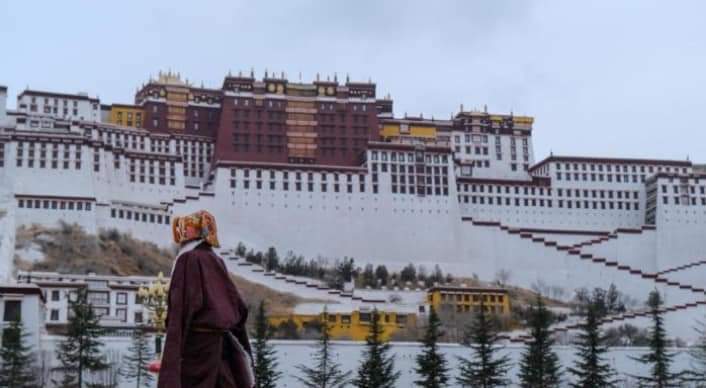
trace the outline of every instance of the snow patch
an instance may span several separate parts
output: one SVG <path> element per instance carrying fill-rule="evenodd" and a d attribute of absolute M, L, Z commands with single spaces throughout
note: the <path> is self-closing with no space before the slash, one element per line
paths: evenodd
<path fill-rule="evenodd" d="M 40 245 L 33 241 L 25 243 L 21 248 L 16 248 L 15 253 L 21 260 L 29 262 L 34 263 L 40 262 L 44 260 L 46 256 L 42 250 Z"/>

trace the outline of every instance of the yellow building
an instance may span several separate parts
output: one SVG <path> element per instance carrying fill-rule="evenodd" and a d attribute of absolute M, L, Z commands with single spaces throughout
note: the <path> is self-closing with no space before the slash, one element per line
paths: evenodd
<path fill-rule="evenodd" d="M 507 289 L 497 288 L 469 287 L 452 287 L 438 286 L 429 289 L 427 293 L 427 303 L 433 307 L 436 311 L 440 311 L 444 309 L 453 309 L 458 313 L 479 311 L 482 303 L 487 312 L 499 314 L 506 314 L 510 313 L 510 300 Z"/>
<path fill-rule="evenodd" d="M 388 119 L 382 121 L 380 125 L 380 134 L 384 141 L 403 141 L 407 139 L 425 142 L 436 142 L 439 130 L 437 121 L 421 119 Z"/>
<path fill-rule="evenodd" d="M 110 109 L 109 122 L 118 125 L 139 128 L 143 127 L 144 112 L 141 107 L 133 105 L 117 104 L 113 104 Z"/>
<path fill-rule="evenodd" d="M 345 340 L 364 341 L 368 335 L 373 313 L 373 309 L 365 309 L 346 311 L 339 308 L 331 308 L 336 305 L 328 305 L 328 323 L 332 339 Z M 379 321 L 383 330 L 382 339 L 387 342 L 394 334 L 403 330 L 413 330 L 417 328 L 417 314 L 410 312 L 404 312 L 386 311 L 378 309 Z M 269 318 L 270 325 L 276 328 L 290 320 L 296 324 L 298 330 L 301 331 L 308 327 L 320 325 L 324 322 L 324 312 L 317 313 L 302 311 L 297 311 L 287 315 L 274 315 Z"/>

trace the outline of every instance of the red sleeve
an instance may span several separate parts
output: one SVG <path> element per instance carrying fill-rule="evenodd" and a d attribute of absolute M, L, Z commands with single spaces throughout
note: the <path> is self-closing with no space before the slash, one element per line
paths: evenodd
<path fill-rule="evenodd" d="M 166 328 L 166 337 L 159 377 L 158 388 L 181 388 L 181 362 L 184 344 L 194 315 L 203 306 L 203 298 L 201 276 L 201 270 L 198 260 L 198 256 L 191 252 L 182 254 L 178 259 L 171 278 L 168 296 L 168 308 Z"/>

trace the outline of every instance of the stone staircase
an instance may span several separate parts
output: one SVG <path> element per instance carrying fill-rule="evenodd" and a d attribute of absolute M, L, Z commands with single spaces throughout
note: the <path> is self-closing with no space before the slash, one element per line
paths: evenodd
<path fill-rule="evenodd" d="M 699 294 L 700 298 L 706 296 L 706 291 L 702 288 L 670 280 L 658 273 L 650 273 L 621 263 L 616 259 L 608 258 L 581 251 L 581 247 L 592 245 L 591 241 L 575 245 L 563 245 L 559 243 L 520 229 L 513 228 L 494 222 L 478 222 L 470 220 L 475 225 L 496 227 L 509 235 L 515 236 L 563 253 L 581 260 L 590 262 L 620 271 L 622 271 L 630 275 L 654 281 L 658 285 L 664 285 L 690 291 Z M 594 240 L 596 244 L 615 237 L 607 236 Z"/>
<path fill-rule="evenodd" d="M 313 291 L 321 296 L 343 303 L 358 302 L 368 304 L 383 304 L 388 302 L 386 300 L 365 298 L 360 296 L 356 296 L 354 292 L 347 292 L 332 288 L 317 280 L 305 278 L 282 274 L 274 271 L 268 271 L 262 266 L 247 261 L 242 257 L 236 255 L 232 249 L 219 252 L 226 262 L 234 263 L 241 270 L 260 275 L 268 281 L 261 282 L 265 285 L 277 289 L 283 289 L 277 287 L 277 281 L 282 285 L 288 285 L 287 289 L 299 290 L 301 292 L 295 292 L 300 295 L 313 294 L 306 291 Z M 259 281 L 249 277 L 245 276 L 250 280 Z M 242 275 L 247 275 L 237 271 Z"/>
<path fill-rule="evenodd" d="M 650 317 L 651 313 L 650 309 L 643 309 L 606 316 L 600 320 L 600 325 L 625 322 L 633 319 L 640 318 Z M 700 306 L 706 306 L 706 299 L 694 302 L 674 305 L 660 308 L 658 311 L 662 314 L 683 311 Z M 582 322 L 572 324 L 555 326 L 550 329 L 551 334 L 567 333 L 581 328 Z M 515 336 L 504 335 L 502 339 L 506 340 L 512 343 L 527 343 L 531 341 L 531 336 L 527 334 L 520 334 Z"/>
<path fill-rule="evenodd" d="M 657 272 L 658 275 L 662 275 L 670 273 L 673 273 L 685 270 L 694 268 L 706 264 L 706 260 L 698 260 L 700 261 L 696 261 L 676 267 L 675 267 L 665 270 Z"/>
<path fill-rule="evenodd" d="M 495 227 L 509 235 L 515 236 L 563 253 L 582 261 L 586 261 L 622 272 L 635 277 L 652 281 L 657 285 L 661 285 L 693 293 L 697 296 L 697 301 L 664 307 L 659 311 L 666 314 L 681 311 L 706 305 L 706 292 L 704 288 L 671 280 L 663 275 L 706 264 L 706 260 L 702 260 L 663 271 L 652 273 L 620 263 L 617 259 L 608 258 L 584 252 L 582 248 L 602 243 L 609 240 L 618 238 L 618 233 L 641 233 L 645 230 L 653 230 L 652 226 L 646 226 L 639 230 L 625 229 L 619 229 L 612 233 L 581 243 L 569 245 L 562 245 L 555 241 L 539 236 L 526 230 L 513 228 L 494 222 L 479 222 L 471 220 L 467 220 L 478 226 Z M 627 321 L 633 319 L 650 316 L 649 310 L 638 310 L 606 317 L 601 320 L 602 324 Z M 554 334 L 564 333 L 581 328 L 581 322 L 573 324 L 554 327 L 550 330 Z M 531 338 L 526 333 L 514 336 L 502 334 L 501 338 L 513 343 L 525 343 Z"/>

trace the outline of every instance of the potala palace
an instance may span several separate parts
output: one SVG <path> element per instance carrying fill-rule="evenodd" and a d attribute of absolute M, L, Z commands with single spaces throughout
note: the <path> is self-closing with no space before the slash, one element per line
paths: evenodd
<path fill-rule="evenodd" d="M 140 85 L 132 103 L 106 105 L 89 95 L 58 93 L 27 89 L 19 93 L 15 109 L 7 109 L 7 88 L 0 87 L 0 235 L 0 275 L 13 276 L 14 231 L 22 225 L 56 225 L 61 221 L 79 224 L 92 234 L 103 228 L 116 228 L 164 246 L 170 245 L 170 216 L 204 208 L 217 215 L 222 245 L 233 249 L 238 242 L 261 249 L 271 246 L 311 257 L 354 257 L 357 263 L 383 263 L 396 270 L 411 262 L 432 268 L 436 264 L 452 274 L 492 280 L 500 270 L 510 273 L 509 283 L 528 288 L 541 284 L 566 290 L 567 298 L 576 287 L 607 287 L 612 283 L 641 302 L 654 287 L 664 292 L 669 327 L 685 334 L 705 312 L 706 296 L 706 177 L 690 160 L 660 160 L 548 155 L 537 161 L 532 148 L 533 118 L 460 109 L 451 119 L 394 116 L 392 99 L 377 97 L 375 83 L 317 77 L 311 84 L 289 80 L 282 74 L 268 74 L 257 80 L 252 73 L 226 76 L 220 88 L 197 87 L 169 72 Z"/>

